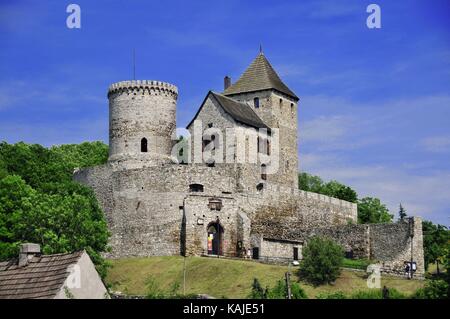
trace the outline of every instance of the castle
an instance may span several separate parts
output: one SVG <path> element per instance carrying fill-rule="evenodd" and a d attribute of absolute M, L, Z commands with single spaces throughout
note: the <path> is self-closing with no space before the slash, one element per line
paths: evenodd
<path fill-rule="evenodd" d="M 261 51 L 240 78 L 233 85 L 229 77 L 224 78 L 224 92 L 208 92 L 191 122 L 187 125 L 185 137 L 180 140 L 176 133 L 176 107 L 178 92 L 174 85 L 157 81 L 125 81 L 112 84 L 108 90 L 109 106 L 109 159 L 107 165 L 75 170 L 73 178 L 93 189 L 105 213 L 111 233 L 109 257 L 177 255 L 213 255 L 249 258 L 270 262 L 288 262 L 302 258 L 302 248 L 312 235 L 325 235 L 334 239 L 344 247 L 348 257 L 366 258 L 378 261 L 386 272 L 403 273 L 404 262 L 413 259 L 417 266 L 417 274 L 423 273 L 423 258 L 421 220 L 417 218 L 392 224 L 357 225 L 357 204 L 298 189 L 298 97 L 282 81 Z"/>

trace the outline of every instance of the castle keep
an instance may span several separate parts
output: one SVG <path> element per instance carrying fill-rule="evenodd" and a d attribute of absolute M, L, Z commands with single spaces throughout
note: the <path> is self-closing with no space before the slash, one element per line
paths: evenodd
<path fill-rule="evenodd" d="M 187 129 L 188 134 L 180 141 L 176 134 L 176 107 L 178 91 L 174 85 L 157 81 L 126 81 L 112 84 L 108 90 L 109 106 L 109 159 L 107 164 L 74 171 L 74 179 L 93 189 L 105 213 L 112 236 L 110 257 L 177 255 L 217 255 L 252 258 L 272 262 L 286 262 L 301 258 L 302 248 L 313 235 L 326 235 L 340 243 L 351 256 L 379 260 L 385 271 L 402 272 L 404 262 L 413 258 L 417 265 L 417 273 L 423 273 L 422 231 L 420 219 L 384 225 L 357 225 L 357 204 L 298 189 L 298 97 L 281 80 L 263 53 L 260 53 L 234 84 L 227 76 L 223 93 L 209 91 Z"/>

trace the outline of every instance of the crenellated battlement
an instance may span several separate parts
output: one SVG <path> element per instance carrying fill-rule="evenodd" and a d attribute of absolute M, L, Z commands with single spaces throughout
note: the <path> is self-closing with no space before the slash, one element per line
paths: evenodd
<path fill-rule="evenodd" d="M 118 82 L 111 84 L 108 90 L 108 97 L 112 94 L 118 93 L 121 94 L 125 93 L 129 95 L 132 94 L 153 95 L 157 95 L 170 96 L 176 100 L 178 95 L 178 90 L 176 86 L 172 84 L 165 82 L 149 80 L 132 80 L 130 81 L 124 81 Z"/>

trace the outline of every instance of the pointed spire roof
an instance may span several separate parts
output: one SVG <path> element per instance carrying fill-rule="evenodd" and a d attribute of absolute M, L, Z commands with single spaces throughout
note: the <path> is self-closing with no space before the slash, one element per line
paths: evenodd
<path fill-rule="evenodd" d="M 282 81 L 267 59 L 261 51 L 255 59 L 237 81 L 226 89 L 223 93 L 225 95 L 232 95 L 240 93 L 273 89 L 285 94 L 297 100 L 299 99 Z"/>

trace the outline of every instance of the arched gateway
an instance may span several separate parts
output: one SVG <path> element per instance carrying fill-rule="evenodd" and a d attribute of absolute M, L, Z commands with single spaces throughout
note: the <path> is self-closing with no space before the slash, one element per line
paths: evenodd
<path fill-rule="evenodd" d="M 223 236 L 224 230 L 222 226 L 221 226 L 219 222 L 211 222 L 208 226 L 207 228 L 208 252 L 209 255 L 223 255 L 223 242 L 224 234 Z"/>

